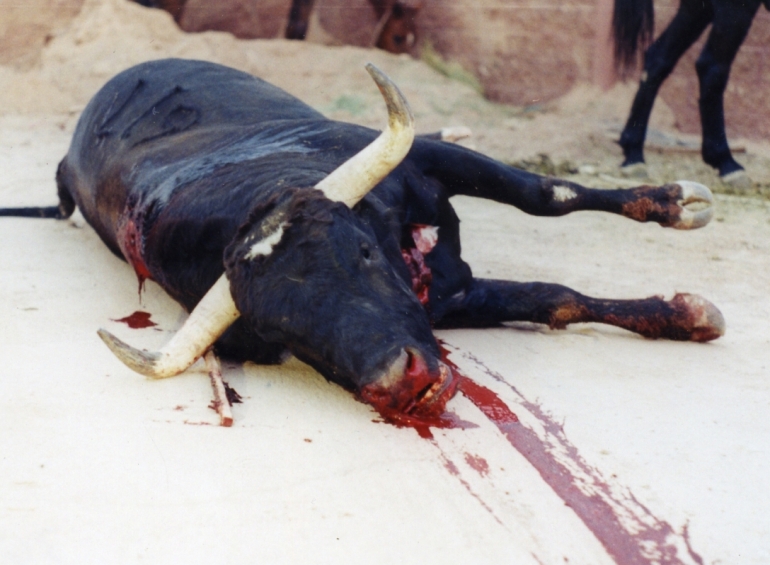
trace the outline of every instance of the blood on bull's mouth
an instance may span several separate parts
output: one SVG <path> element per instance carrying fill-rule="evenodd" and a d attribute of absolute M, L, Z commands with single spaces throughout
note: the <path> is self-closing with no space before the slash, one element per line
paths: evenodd
<path fill-rule="evenodd" d="M 361 399 L 372 406 L 387 421 L 397 425 L 414 426 L 446 427 L 447 423 L 442 420 L 446 404 L 454 395 L 457 389 L 457 382 L 450 367 L 442 362 L 438 362 L 438 370 L 431 371 L 422 355 L 410 349 L 406 348 L 383 377 L 363 387 L 360 392 Z"/>
<path fill-rule="evenodd" d="M 456 387 L 451 369 L 440 361 L 439 366 L 439 378 L 434 382 L 427 385 L 417 393 L 413 401 L 405 411 L 406 413 L 417 416 L 423 413 L 432 416 L 436 416 L 443 412 L 446 403 L 454 394 Z M 405 377 L 409 379 L 409 371 Z"/>

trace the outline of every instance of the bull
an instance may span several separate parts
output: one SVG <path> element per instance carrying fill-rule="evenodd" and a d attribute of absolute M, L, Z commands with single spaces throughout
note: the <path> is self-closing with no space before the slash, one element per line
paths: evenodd
<path fill-rule="evenodd" d="M 161 351 L 138 351 L 102 329 L 98 335 L 129 368 L 156 379 L 181 373 L 209 350 L 236 360 L 275 365 L 292 354 L 375 407 L 383 415 L 420 419 L 442 414 L 458 380 L 442 357 L 431 328 L 495 326 L 507 321 L 529 321 L 560 329 L 575 322 L 599 322 L 618 326 L 650 338 L 707 341 L 724 334 L 724 319 L 716 307 L 697 295 L 677 294 L 673 299 L 609 300 L 588 297 L 561 285 L 477 279 L 460 256 L 459 220 L 448 198 L 464 194 L 512 205 L 534 216 L 557 216 L 580 210 L 599 210 L 679 229 L 700 228 L 712 217 L 712 195 L 705 186 L 689 181 L 630 189 L 599 190 L 522 171 L 432 135 L 415 137 L 411 111 L 397 87 L 372 65 L 366 66 L 383 94 L 390 115 L 384 132 L 330 120 L 286 92 L 248 74 L 208 62 L 168 59 L 141 64 L 116 75 L 93 97 L 80 118 L 69 149 L 57 170 L 59 206 L 1 211 L 8 214 L 69 218 L 77 206 L 107 247 L 131 265 L 141 281 L 154 280 L 190 313 L 184 325 Z"/>

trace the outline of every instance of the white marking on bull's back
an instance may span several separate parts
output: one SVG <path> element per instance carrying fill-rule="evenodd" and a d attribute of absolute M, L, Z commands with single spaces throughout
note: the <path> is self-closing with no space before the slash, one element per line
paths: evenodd
<path fill-rule="evenodd" d="M 412 232 L 413 239 L 418 250 L 424 255 L 428 254 L 435 246 L 438 240 L 438 232 L 439 228 L 437 226 L 421 225 L 414 225 Z"/>
<path fill-rule="evenodd" d="M 573 199 L 577 197 L 577 193 L 572 189 L 566 186 L 558 185 L 553 187 L 553 200 L 560 202 L 564 202 Z"/>
<path fill-rule="evenodd" d="M 286 222 L 282 222 L 276 231 L 252 245 L 248 253 L 245 255 L 245 259 L 249 260 L 253 260 L 258 256 L 268 256 L 272 253 L 273 249 L 281 240 L 284 232 L 284 228 L 288 225 Z"/>

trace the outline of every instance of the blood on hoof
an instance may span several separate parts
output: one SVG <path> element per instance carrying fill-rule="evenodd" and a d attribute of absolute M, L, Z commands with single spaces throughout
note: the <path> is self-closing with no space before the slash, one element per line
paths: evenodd
<path fill-rule="evenodd" d="M 713 216 L 713 196 L 710 190 L 702 184 L 690 181 L 680 181 L 659 187 L 643 186 L 633 190 L 631 199 L 622 206 L 621 212 L 623 216 L 642 222 L 654 221 L 665 227 L 672 227 L 676 229 L 694 229 L 702 227 L 709 223 Z"/>
<path fill-rule="evenodd" d="M 638 300 L 613 300 L 597 299 L 570 293 L 557 299 L 552 307 L 544 309 L 532 318 L 536 321 L 547 324 L 552 329 L 564 329 L 568 324 L 584 322 L 597 322 L 620 327 L 652 339 L 664 338 L 674 340 L 704 342 L 716 339 L 725 333 L 725 321 L 720 311 L 711 303 L 698 295 L 680 293 L 675 295 L 672 300 L 666 301 L 659 296 Z"/>
<path fill-rule="evenodd" d="M 705 342 L 713 340 L 724 335 L 726 328 L 725 320 L 721 312 L 712 303 L 700 296 L 686 293 L 677 293 L 669 303 L 675 312 L 670 321 L 669 327 L 663 328 L 660 336 L 668 339 L 685 340 L 700 342 Z"/>
<path fill-rule="evenodd" d="M 723 336 L 726 327 L 723 315 L 712 303 L 697 295 L 678 293 L 669 301 L 664 301 L 660 296 L 638 301 L 635 314 L 609 312 L 602 316 L 598 321 L 624 328 L 652 339 L 660 338 L 683 341 L 707 342 Z"/>

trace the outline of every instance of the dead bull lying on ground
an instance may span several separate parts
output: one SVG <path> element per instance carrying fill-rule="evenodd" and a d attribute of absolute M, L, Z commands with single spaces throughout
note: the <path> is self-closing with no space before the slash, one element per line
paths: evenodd
<path fill-rule="evenodd" d="M 154 280 L 192 314 L 172 340 L 159 352 L 137 351 L 102 329 L 98 334 L 126 365 L 155 379 L 180 374 L 212 347 L 226 357 L 264 364 L 279 363 L 289 351 L 332 381 L 352 390 L 390 419 L 419 420 L 441 414 L 456 389 L 456 379 L 442 358 L 431 327 L 490 327 L 508 321 L 532 321 L 558 328 L 577 322 L 606 322 L 652 338 L 707 341 L 724 334 L 724 321 L 718 309 L 699 296 L 678 293 L 670 302 L 656 296 L 640 300 L 606 300 L 587 297 L 560 285 L 476 279 L 460 256 L 459 221 L 448 199 L 459 194 L 491 199 L 540 216 L 556 216 L 579 210 L 600 210 L 679 229 L 702 228 L 712 217 L 712 195 L 705 186 L 687 181 L 657 187 L 599 190 L 518 170 L 432 135 L 414 137 L 412 113 L 397 87 L 372 65 L 367 67 L 383 94 L 390 115 L 387 129 L 381 134 L 364 127 L 332 121 L 281 90 L 248 74 L 207 62 L 172 59 L 145 63 L 118 74 L 95 95 L 81 116 L 69 151 L 57 169 L 59 207 L 2 210 L 2 214 L 68 218 L 77 206 L 108 247 L 132 265 L 141 281 Z"/>

